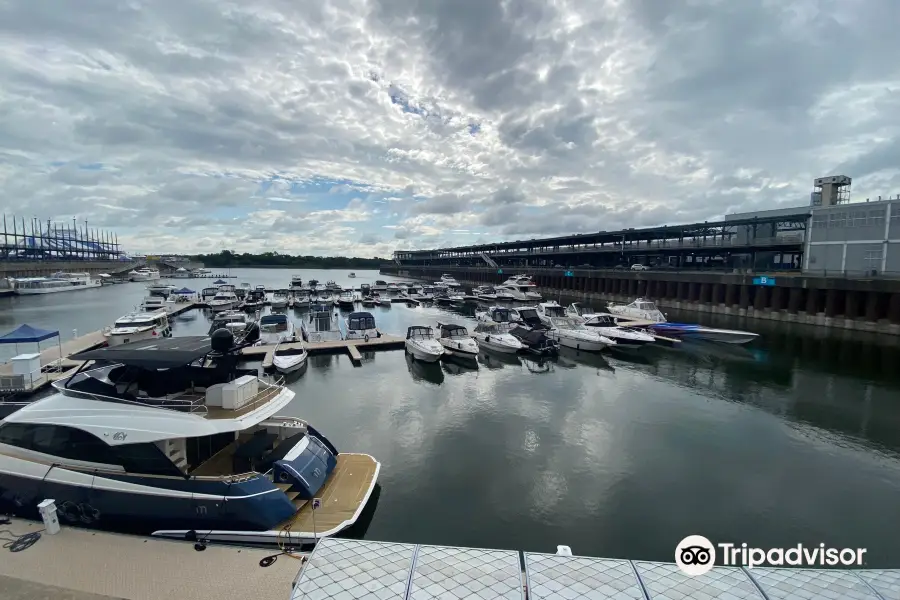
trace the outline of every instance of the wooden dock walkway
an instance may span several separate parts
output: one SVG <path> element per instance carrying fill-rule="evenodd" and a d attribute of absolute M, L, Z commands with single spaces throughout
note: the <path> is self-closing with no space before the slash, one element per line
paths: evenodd
<path fill-rule="evenodd" d="M 280 348 L 284 350 L 298 349 L 302 346 L 311 354 L 322 354 L 342 352 L 347 352 L 355 365 L 360 367 L 362 359 L 361 351 L 392 350 L 405 348 L 405 338 L 382 333 L 380 337 L 371 338 L 367 341 L 363 340 L 345 340 L 321 342 L 301 342 L 281 343 Z M 274 354 L 275 345 L 261 345 L 242 348 L 242 355 L 253 357 L 263 356 L 262 366 L 267 369 L 271 367 Z"/>

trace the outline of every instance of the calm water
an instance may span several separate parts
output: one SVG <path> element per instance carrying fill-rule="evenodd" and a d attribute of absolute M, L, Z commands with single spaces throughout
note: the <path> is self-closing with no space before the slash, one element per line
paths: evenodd
<path fill-rule="evenodd" d="M 677 541 L 689 534 L 765 547 L 820 543 L 867 548 L 870 567 L 900 566 L 900 460 L 900 354 L 893 339 L 832 335 L 807 328 L 728 320 L 715 323 L 760 331 L 763 339 L 745 348 L 690 343 L 678 349 L 654 348 L 639 357 L 566 353 L 555 363 L 543 364 L 484 356 L 475 370 L 457 364 L 427 365 L 411 362 L 401 350 L 372 354 L 356 369 L 345 355 L 311 357 L 309 369 L 291 385 L 298 395 L 287 411 L 311 421 L 342 450 L 372 453 L 383 463 L 380 498 L 365 536 L 369 539 L 551 551 L 567 543 L 578 554 L 670 561 Z M 24 323 L 61 329 L 64 338 L 104 327 L 140 302 L 145 286 L 137 283 L 75 293 L 0 300 L 0 331 Z M 408 325 L 452 320 L 472 325 L 471 318 L 432 307 L 395 306 L 372 309 L 381 330 L 402 335 Z M 294 270 L 235 270 L 233 283 L 286 287 Z M 344 272 L 296 271 L 304 277 L 355 285 L 389 277 L 361 271 L 353 281 Z M 205 314 L 175 320 L 175 335 L 204 334 L 209 325 Z M 186 284 L 196 290 L 210 283 L 191 279 Z"/>

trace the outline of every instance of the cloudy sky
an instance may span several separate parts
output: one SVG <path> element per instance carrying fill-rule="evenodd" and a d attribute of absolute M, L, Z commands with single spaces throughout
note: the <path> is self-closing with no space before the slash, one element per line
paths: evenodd
<path fill-rule="evenodd" d="M 850 174 L 855 198 L 900 193 L 900 2 L 871 0 L 760 2 L 749 0 L 243 0 L 234 3 L 221 0 L 0 0 L 0 202 L 5 213 L 113 228 L 132 252 L 239 250 L 333 255 L 386 256 L 399 249 L 702 220 L 733 212 L 807 203 L 815 176 Z"/>

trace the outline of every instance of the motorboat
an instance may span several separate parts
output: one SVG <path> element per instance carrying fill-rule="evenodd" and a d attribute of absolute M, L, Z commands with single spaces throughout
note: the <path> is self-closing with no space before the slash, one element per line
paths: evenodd
<path fill-rule="evenodd" d="M 433 286 L 429 286 L 425 285 L 427 286 L 422 286 L 419 296 L 418 300 L 420 301 L 429 302 L 434 300 L 435 293 L 435 289 Z"/>
<path fill-rule="evenodd" d="M 266 286 L 262 285 L 258 285 L 254 287 L 254 291 L 263 293 L 265 295 L 267 292 Z"/>
<path fill-rule="evenodd" d="M 103 335 L 108 346 L 113 346 L 141 340 L 147 340 L 159 337 L 171 337 L 171 329 L 168 319 L 168 313 L 164 308 L 153 312 L 133 312 L 116 319 L 112 327 L 108 327 L 103 330 Z"/>
<path fill-rule="evenodd" d="M 328 304 L 330 305 L 333 304 L 333 297 L 332 292 L 326 289 L 322 289 L 317 291 L 316 301 L 319 303 Z"/>
<path fill-rule="evenodd" d="M 501 323 L 510 323 L 512 320 L 512 311 L 508 308 L 500 306 L 491 306 L 483 310 L 474 312 L 476 320 L 481 321 Z"/>
<path fill-rule="evenodd" d="M 509 309 L 512 321 L 521 326 L 528 329 L 547 329 L 547 325 L 541 320 L 536 307 L 520 307 L 518 308 Z"/>
<path fill-rule="evenodd" d="M 321 302 L 317 302 L 311 305 L 307 317 L 301 324 L 301 330 L 304 341 L 314 342 L 341 341 L 342 337 L 336 316 L 330 304 L 326 304 Z"/>
<path fill-rule="evenodd" d="M 600 351 L 611 346 L 615 346 L 616 342 L 587 327 L 582 323 L 580 317 L 554 316 L 549 319 L 547 336 L 556 341 L 562 346 L 585 351 Z"/>
<path fill-rule="evenodd" d="M 235 292 L 239 299 L 244 300 L 252 290 L 251 283 L 242 282 Z"/>
<path fill-rule="evenodd" d="M 450 356 L 475 360 L 479 351 L 478 343 L 469 334 L 466 328 L 462 325 L 449 323 L 438 323 L 438 327 L 440 334 L 438 341 L 443 347 L 444 353 Z"/>
<path fill-rule="evenodd" d="M 510 330 L 510 334 L 520 341 L 524 345 L 524 350 L 530 354 L 543 357 L 550 356 L 557 356 L 559 352 L 559 343 L 555 340 L 547 336 L 545 330 L 537 329 L 531 329 L 517 325 Z"/>
<path fill-rule="evenodd" d="M 302 278 L 298 275 L 294 275 L 291 279 L 288 290 L 293 293 L 296 293 L 304 289 Z"/>
<path fill-rule="evenodd" d="M 388 285 L 386 281 L 380 280 L 376 280 L 373 285 L 372 290 L 377 293 L 386 291 Z"/>
<path fill-rule="evenodd" d="M 494 301 L 498 300 L 498 299 L 493 287 L 489 286 L 479 286 L 473 289 L 473 294 L 479 299 L 485 301 Z"/>
<path fill-rule="evenodd" d="M 349 290 L 341 292 L 336 301 L 338 305 L 341 309 L 349 310 L 353 310 L 355 306 L 355 297 L 353 292 Z"/>
<path fill-rule="evenodd" d="M 383 307 L 390 307 L 392 304 L 391 300 L 385 296 L 380 295 L 376 293 L 373 297 L 372 297 L 376 304 Z"/>
<path fill-rule="evenodd" d="M 102 287 L 102 279 L 93 277 L 88 273 L 74 273 L 58 272 L 49 277 L 10 278 L 15 293 L 19 295 L 37 295 Z"/>
<path fill-rule="evenodd" d="M 254 289 L 249 292 L 244 300 L 243 304 L 241 305 L 244 310 L 260 310 L 265 305 L 266 299 L 266 292 Z"/>
<path fill-rule="evenodd" d="M 282 383 L 238 366 L 242 356 L 230 333 L 219 330 L 211 336 L 178 337 L 135 342 L 73 354 L 72 359 L 82 364 L 71 377 L 53 383 L 54 394 L 26 405 L 5 418 L 0 427 L 0 509 L 26 519 L 40 519 L 38 504 L 52 494 L 59 520 L 65 524 L 181 540 L 193 537 L 207 543 L 250 545 L 308 544 L 343 531 L 358 520 L 376 485 L 381 465 L 370 455 L 340 453 L 326 436 L 300 418 L 280 415 L 296 395 Z M 311 498 L 323 498 L 313 522 Z"/>
<path fill-rule="evenodd" d="M 148 294 L 153 295 L 159 295 L 165 297 L 169 296 L 176 289 L 176 286 L 168 284 L 154 283 L 156 284 L 151 284 L 146 287 Z"/>
<path fill-rule="evenodd" d="M 506 322 L 480 321 L 476 326 L 472 334 L 480 348 L 503 354 L 514 354 L 523 349 L 522 343 L 510 333 L 511 329 L 510 323 Z"/>
<path fill-rule="evenodd" d="M 370 308 L 374 307 L 378 304 L 375 298 L 371 296 L 364 296 L 361 302 L 363 307 Z"/>
<path fill-rule="evenodd" d="M 234 292 L 234 286 L 228 285 L 220 285 L 216 294 L 208 303 L 209 307 L 214 311 L 221 311 L 230 310 L 238 307 L 241 303 Z"/>
<path fill-rule="evenodd" d="M 636 349 L 652 344 L 656 341 L 653 336 L 634 328 L 620 327 L 615 316 L 609 313 L 599 313 L 578 303 L 572 303 L 566 310 L 567 315 L 576 318 L 580 318 L 586 326 L 594 329 L 603 336 L 615 341 L 617 349 Z"/>
<path fill-rule="evenodd" d="M 293 297 L 294 301 L 294 308 L 308 308 L 311 299 L 310 290 L 304 288 L 294 293 Z"/>
<path fill-rule="evenodd" d="M 547 301 L 549 302 L 538 303 L 536 310 L 537 314 L 543 324 L 544 323 L 547 327 L 551 326 L 551 319 L 555 318 L 566 317 L 566 310 L 555 301 Z"/>
<path fill-rule="evenodd" d="M 667 321 L 665 315 L 659 310 L 654 302 L 637 297 L 634 301 L 626 305 L 609 303 L 607 307 L 609 313 L 634 319 L 650 321 L 656 323 L 662 323 Z"/>
<path fill-rule="evenodd" d="M 443 346 L 434 337 L 432 328 L 427 326 L 412 326 L 408 328 L 405 343 L 405 350 L 416 359 L 425 362 L 435 362 L 439 360 L 444 352 Z"/>
<path fill-rule="evenodd" d="M 260 336 L 259 343 L 263 345 L 277 344 L 281 342 L 287 342 L 296 341 L 297 338 L 295 326 L 291 319 L 284 313 L 270 314 L 262 316 L 259 320 Z"/>
<path fill-rule="evenodd" d="M 497 286 L 493 288 L 493 294 L 498 301 L 523 301 L 527 300 L 526 295 L 513 288 L 506 286 Z"/>
<path fill-rule="evenodd" d="M 347 318 L 345 322 L 346 330 L 345 340 L 363 340 L 367 342 L 371 339 L 379 338 L 381 334 L 376 327 L 374 316 L 368 312 L 352 312 Z"/>
<path fill-rule="evenodd" d="M 130 271 L 127 278 L 131 281 L 147 281 L 160 279 L 160 272 L 157 270 L 144 267 Z"/>
<path fill-rule="evenodd" d="M 214 315 L 210 327 L 208 331 L 208 335 L 212 335 L 216 331 L 222 329 L 226 329 L 232 333 L 234 337 L 242 336 L 242 332 L 245 331 L 251 322 L 246 313 L 236 310 L 225 310 Z"/>
<path fill-rule="evenodd" d="M 343 288 L 333 280 L 328 280 L 325 285 L 325 289 L 332 292 L 333 295 L 338 294 L 343 291 Z"/>
<path fill-rule="evenodd" d="M 400 286 L 396 283 L 392 282 L 387 285 L 386 292 L 387 296 L 398 296 L 401 291 Z"/>
<path fill-rule="evenodd" d="M 166 299 L 161 296 L 152 295 L 144 298 L 141 305 L 141 311 L 149 313 L 150 312 L 155 312 L 161 310 L 167 310 L 167 306 Z"/>
<path fill-rule="evenodd" d="M 525 300 L 541 301 L 542 297 L 537 291 L 537 286 L 533 281 L 531 276 L 525 275 L 513 275 L 500 285 L 507 287 L 512 288 L 525 296 Z"/>
<path fill-rule="evenodd" d="M 365 283 L 360 285 L 360 290 L 362 298 L 363 297 L 371 295 L 372 290 L 370 284 Z"/>
<path fill-rule="evenodd" d="M 280 342 L 273 351 L 272 362 L 272 366 L 279 372 L 283 374 L 288 374 L 301 370 L 307 363 L 308 353 L 301 342 L 298 348 L 296 343 L 289 348 L 283 347 Z"/>
<path fill-rule="evenodd" d="M 651 324 L 648 329 L 659 336 L 688 338 L 722 343 L 739 345 L 748 343 L 758 338 L 759 334 L 747 331 L 711 328 L 696 324 L 664 322 Z"/>
<path fill-rule="evenodd" d="M 409 284 L 405 290 L 401 290 L 401 297 L 403 297 L 414 300 L 420 300 L 421 295 L 420 294 L 421 288 L 414 284 Z"/>
<path fill-rule="evenodd" d="M 218 292 L 218 287 L 208 287 L 202 289 L 200 295 L 201 299 L 205 302 L 209 298 L 213 298 Z"/>
<path fill-rule="evenodd" d="M 439 281 L 434 283 L 444 285 L 450 288 L 458 288 L 462 286 L 452 275 L 448 274 L 442 274 Z"/>
<path fill-rule="evenodd" d="M 289 292 L 286 290 L 276 290 L 273 294 L 270 304 L 273 309 L 283 309 L 288 306 L 289 298 Z"/>
<path fill-rule="evenodd" d="M 354 272 L 350 272 L 352 273 L 349 273 L 348 278 L 356 278 L 356 274 Z"/>

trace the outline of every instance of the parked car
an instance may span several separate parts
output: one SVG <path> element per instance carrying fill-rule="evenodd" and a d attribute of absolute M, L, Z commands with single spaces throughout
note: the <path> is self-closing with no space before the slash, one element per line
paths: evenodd
<path fill-rule="evenodd" d="M 637 263 L 632 265 L 631 266 L 631 270 L 634 271 L 641 271 L 648 270 L 651 268 L 650 267 Z"/>

